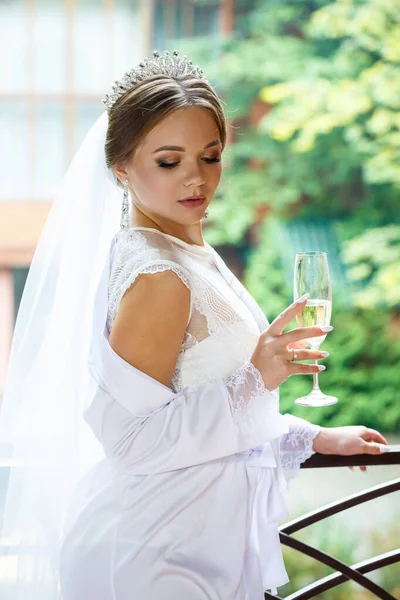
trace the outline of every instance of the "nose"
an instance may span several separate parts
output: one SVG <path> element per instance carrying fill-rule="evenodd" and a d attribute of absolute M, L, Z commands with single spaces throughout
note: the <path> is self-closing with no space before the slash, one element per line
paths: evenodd
<path fill-rule="evenodd" d="M 185 187 L 193 187 L 195 188 L 201 186 L 205 184 L 204 177 L 201 173 L 199 169 L 198 168 L 191 171 L 190 175 L 186 178 Z"/>

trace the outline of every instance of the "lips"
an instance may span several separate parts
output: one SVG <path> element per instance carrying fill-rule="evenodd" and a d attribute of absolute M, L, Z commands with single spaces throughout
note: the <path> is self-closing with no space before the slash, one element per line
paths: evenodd
<path fill-rule="evenodd" d="M 203 200 L 206 198 L 203 196 L 189 196 L 191 197 L 187 197 L 179 201 L 180 202 L 192 201 L 197 200 Z"/>
<path fill-rule="evenodd" d="M 190 197 L 190 199 L 180 200 L 179 203 L 183 206 L 190 207 L 194 207 L 201 206 L 205 201 L 205 197 Z"/>

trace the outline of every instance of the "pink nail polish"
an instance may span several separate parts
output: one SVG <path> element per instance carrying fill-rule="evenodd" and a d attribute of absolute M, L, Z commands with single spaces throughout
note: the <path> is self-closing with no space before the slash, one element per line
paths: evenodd
<path fill-rule="evenodd" d="M 303 302 L 308 298 L 310 294 L 308 293 L 305 294 L 298 298 L 295 302 L 297 304 L 299 304 Z"/>

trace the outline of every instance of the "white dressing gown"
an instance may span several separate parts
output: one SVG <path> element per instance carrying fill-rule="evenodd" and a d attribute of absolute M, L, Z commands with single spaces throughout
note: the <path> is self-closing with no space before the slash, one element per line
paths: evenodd
<path fill-rule="evenodd" d="M 275 589 L 288 581 L 281 554 L 277 522 L 289 516 L 282 491 L 286 480 L 297 473 L 301 463 L 312 454 L 312 442 L 320 428 L 292 416 L 279 414 L 279 390 L 266 391 L 260 372 L 249 361 L 261 332 L 269 325 L 261 309 L 211 246 L 194 246 L 154 229 L 136 227 L 116 233 L 103 276 L 108 280 L 108 296 L 97 296 L 94 324 L 107 303 L 107 322 L 94 330 L 89 366 L 96 390 L 84 417 L 104 449 L 105 456 L 78 485 L 71 507 L 61 555 L 61 587 L 64 600 L 263 600 L 265 589 Z M 122 296 L 140 273 L 151 273 L 172 269 L 191 291 L 191 307 L 185 335 L 171 385 L 167 387 L 127 363 L 113 351 L 107 340 Z"/>

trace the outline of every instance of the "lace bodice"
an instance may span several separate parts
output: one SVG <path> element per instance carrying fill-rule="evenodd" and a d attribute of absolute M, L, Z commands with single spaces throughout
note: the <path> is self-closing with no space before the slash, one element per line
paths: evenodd
<path fill-rule="evenodd" d="M 259 337 L 260 329 L 252 313 L 234 291 L 221 272 L 223 261 L 210 246 L 193 246 L 159 231 L 145 228 L 122 230 L 117 235 L 114 255 L 112 259 L 109 290 L 109 308 L 107 324 L 110 331 L 114 321 L 122 296 L 141 273 L 153 273 L 169 269 L 174 271 L 191 291 L 190 313 L 182 346 L 170 387 L 175 392 L 179 392 L 186 386 L 196 386 L 202 383 L 210 383 L 233 373 L 250 358 Z"/>
<path fill-rule="evenodd" d="M 131 228 L 117 233 L 110 260 L 107 327 L 110 333 L 122 297 L 139 275 L 172 269 L 191 291 L 189 315 L 184 338 L 170 387 L 159 390 L 155 398 L 158 402 L 169 395 L 169 391 L 187 397 L 212 394 L 215 386 L 222 384 L 221 394 L 228 393 L 230 409 L 238 441 L 238 448 L 252 448 L 251 457 L 254 464 L 271 464 L 271 443 L 274 447 L 275 457 L 290 477 L 312 453 L 312 443 L 320 428 L 290 415 L 279 415 L 279 390 L 267 391 L 260 373 L 250 360 L 260 334 L 269 325 L 266 317 L 250 294 L 228 268 L 215 250 L 207 244 L 203 247 L 188 244 L 177 238 L 149 228 Z M 146 411 L 158 410 L 161 405 L 148 403 L 149 396 L 143 395 L 147 400 Z M 260 446 L 254 441 L 270 436 L 272 442 Z M 104 365 L 110 360 L 111 349 L 106 343 Z M 129 394 L 127 399 L 119 399 L 130 411 L 132 400 Z M 140 418 L 141 411 L 136 397 L 135 415 Z M 118 374 L 118 382 L 125 372 Z M 281 435 L 280 446 L 276 439 Z"/>
<path fill-rule="evenodd" d="M 128 588 L 136 597 L 190 597 L 209 589 L 209 574 L 214 572 L 215 594 L 219 597 L 260 599 L 268 588 L 276 595 L 276 588 L 288 582 L 279 542 L 278 522 L 288 516 L 283 494 L 287 479 L 310 453 L 316 430 L 310 423 L 279 413 L 279 390 L 267 391 L 261 374 L 249 360 L 260 334 L 269 324 L 256 302 L 210 246 L 193 246 L 156 230 L 135 228 L 119 232 L 114 238 L 104 267 L 95 305 L 95 324 L 87 365 L 95 383 L 84 417 L 103 448 L 105 458 L 83 483 L 83 488 L 73 501 L 85 507 L 73 521 L 64 556 L 64 581 L 71 583 L 71 598 L 75 598 L 76 582 L 81 577 L 88 585 L 82 598 L 95 588 L 105 598 L 116 598 L 117 585 L 123 596 Z M 123 359 L 110 347 L 109 336 L 123 295 L 141 273 L 152 273 L 171 268 L 190 290 L 190 308 L 185 334 L 171 385 L 166 386 Z M 184 588 L 176 587 L 178 572 L 183 573 Z M 172 574 L 172 587 L 166 588 L 165 573 Z M 196 589 L 186 587 L 189 579 L 195 582 Z M 236 530 L 232 545 L 232 522 Z M 108 556 L 112 567 L 104 566 Z"/>

